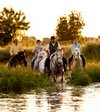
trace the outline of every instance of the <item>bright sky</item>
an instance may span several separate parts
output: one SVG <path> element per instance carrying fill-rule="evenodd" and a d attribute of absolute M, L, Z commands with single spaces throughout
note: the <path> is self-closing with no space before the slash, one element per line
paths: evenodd
<path fill-rule="evenodd" d="M 63 15 L 68 14 L 73 10 L 81 12 L 82 17 L 84 20 L 86 24 L 83 31 L 83 35 L 88 36 L 96 36 L 100 35 L 100 0 L 0 0 L 0 10 L 4 9 L 3 8 L 3 7 L 7 7 L 7 8 L 11 7 L 15 10 L 18 11 L 20 10 L 25 13 L 26 16 L 28 21 L 31 23 L 31 27 L 28 32 L 29 35 L 34 36 L 38 38 L 49 37 L 52 35 L 55 35 L 55 31 L 57 23 L 57 18 L 58 20 L 60 16 L 65 16 Z"/>

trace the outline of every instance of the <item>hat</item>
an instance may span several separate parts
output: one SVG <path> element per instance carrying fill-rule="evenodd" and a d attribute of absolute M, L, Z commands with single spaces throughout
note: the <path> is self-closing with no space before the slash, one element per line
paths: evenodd
<path fill-rule="evenodd" d="M 56 38 L 53 36 L 51 36 L 51 40 L 54 39 Z"/>
<path fill-rule="evenodd" d="M 16 38 L 12 41 L 15 42 L 19 40 Z"/>

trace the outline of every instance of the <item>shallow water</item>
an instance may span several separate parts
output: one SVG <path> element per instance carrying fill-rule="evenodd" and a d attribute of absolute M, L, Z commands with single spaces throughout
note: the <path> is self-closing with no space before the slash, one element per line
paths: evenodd
<path fill-rule="evenodd" d="M 4 94 L 0 94 L 0 112 L 100 112 L 100 83 L 97 83 L 83 88 L 79 87 L 75 88 L 76 87 L 70 87 L 67 85 L 62 85 L 60 84 L 58 85 L 54 88 L 48 92 L 44 91 L 41 91 L 43 92 L 37 94 L 37 93 L 33 91 L 26 93 L 28 94 L 14 95 Z"/>

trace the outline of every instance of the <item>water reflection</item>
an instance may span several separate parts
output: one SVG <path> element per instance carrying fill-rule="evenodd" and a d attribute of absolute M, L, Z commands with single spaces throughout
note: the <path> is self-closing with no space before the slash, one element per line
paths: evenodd
<path fill-rule="evenodd" d="M 36 92 L 32 91 L 26 94 L 18 95 L 9 95 L 1 94 L 0 97 L 0 112 L 100 112 L 100 105 L 99 107 L 100 101 L 100 83 L 83 88 L 79 87 L 76 88 L 67 86 L 68 85 L 62 85 L 60 84 L 58 85 L 54 88 L 47 92 L 46 91 L 42 91 L 42 92 L 37 94 Z"/>

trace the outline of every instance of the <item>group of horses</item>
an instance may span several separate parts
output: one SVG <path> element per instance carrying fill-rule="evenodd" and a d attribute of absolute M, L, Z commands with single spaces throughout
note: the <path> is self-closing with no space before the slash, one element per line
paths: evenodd
<path fill-rule="evenodd" d="M 49 57 L 50 59 L 50 70 L 47 71 L 49 72 L 45 71 L 45 62 L 48 56 L 47 52 L 45 51 L 47 50 L 42 50 L 38 55 L 34 62 L 34 65 L 31 65 L 34 67 L 31 69 L 35 70 L 37 70 L 42 73 L 43 73 L 47 72 L 51 79 L 55 81 L 57 81 L 57 78 L 60 77 L 60 81 L 63 82 L 64 75 L 65 73 L 63 63 L 63 50 L 61 49 L 59 49 Z M 10 67 L 15 67 L 19 65 L 21 66 L 22 65 L 27 66 L 27 62 L 25 58 L 25 54 L 24 51 L 22 51 L 20 52 L 9 60 L 8 65 Z M 69 67 L 70 66 L 71 70 L 72 72 L 77 65 L 78 69 L 83 69 L 82 62 L 82 60 L 80 56 L 80 53 L 79 49 L 76 49 L 73 54 L 73 59 L 71 63 L 70 64 L 70 65 L 68 63 L 67 67 Z"/>

